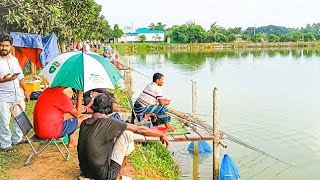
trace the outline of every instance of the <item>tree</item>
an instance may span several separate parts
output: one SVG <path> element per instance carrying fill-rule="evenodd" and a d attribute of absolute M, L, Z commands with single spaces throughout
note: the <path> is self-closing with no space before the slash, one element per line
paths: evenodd
<path fill-rule="evenodd" d="M 229 28 L 228 31 L 229 33 L 237 35 L 241 33 L 242 31 L 242 27 L 235 27 L 233 28 Z"/>
<path fill-rule="evenodd" d="M 149 29 L 152 31 L 154 31 L 156 26 L 154 25 L 156 24 L 152 23 L 149 25 Z"/>
<path fill-rule="evenodd" d="M 252 39 L 253 42 L 263 42 L 267 41 L 267 35 L 265 34 L 256 34 Z"/>
<path fill-rule="evenodd" d="M 137 37 L 138 39 L 141 43 L 146 41 L 146 36 L 145 35 L 141 35 Z"/>
<path fill-rule="evenodd" d="M 0 0 L 0 29 L 7 32 L 16 31 L 46 35 L 53 32 L 58 36 L 60 41 L 65 41 L 72 37 L 78 40 L 97 39 L 104 37 L 109 36 L 110 32 L 110 28 L 106 19 L 102 16 L 100 16 L 101 8 L 94 0 L 84 0 L 80 1 L 70 0 Z"/>
<path fill-rule="evenodd" d="M 290 32 L 290 29 L 282 26 L 268 25 L 268 26 L 254 27 L 249 27 L 245 30 L 250 33 L 251 36 L 254 36 L 254 31 L 255 33 L 256 34 L 274 34 L 279 36 L 280 35 L 286 34 Z"/>
<path fill-rule="evenodd" d="M 113 38 L 118 38 L 122 37 L 123 33 L 124 34 L 122 30 L 120 29 L 118 24 L 115 24 L 113 29 L 113 33 L 111 34 L 113 34 Z"/>
<path fill-rule="evenodd" d="M 241 39 L 245 41 L 247 41 L 251 40 L 251 37 L 249 33 L 245 33 L 241 34 Z"/>
<path fill-rule="evenodd" d="M 290 42 L 292 38 L 290 34 L 283 34 L 285 35 L 281 35 L 280 38 L 280 42 Z"/>
<path fill-rule="evenodd" d="M 156 26 L 155 25 L 155 30 L 161 30 L 165 31 L 165 28 L 166 24 L 162 24 L 162 22 L 158 22 Z"/>
<path fill-rule="evenodd" d="M 277 35 L 273 34 L 269 34 L 267 38 L 269 42 L 279 42 L 280 41 L 280 37 Z"/>
<path fill-rule="evenodd" d="M 304 41 L 311 42 L 309 41 L 314 41 L 315 39 L 314 33 L 313 32 L 309 32 L 303 35 L 303 37 Z"/>
<path fill-rule="evenodd" d="M 292 31 L 292 36 L 291 41 L 295 42 L 303 40 L 303 34 L 302 33 L 298 31 L 294 31 L 293 33 Z"/>

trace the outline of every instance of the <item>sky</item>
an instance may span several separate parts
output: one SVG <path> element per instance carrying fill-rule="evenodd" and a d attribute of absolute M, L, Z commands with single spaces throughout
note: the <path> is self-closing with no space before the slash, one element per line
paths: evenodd
<path fill-rule="evenodd" d="M 111 25 L 119 24 L 120 28 L 133 25 L 134 28 L 148 27 L 150 23 L 154 23 L 161 22 L 167 25 L 167 28 L 173 25 L 181 25 L 191 20 L 205 28 L 208 29 L 212 23 L 217 22 L 217 25 L 227 28 L 230 27 L 243 27 L 243 28 L 256 26 L 256 27 L 268 25 L 278 25 L 288 27 L 303 27 L 309 24 L 320 22 L 320 0 L 160 0 L 156 1 L 148 0 L 95 0 L 98 4 L 102 5 L 102 15 L 104 15 Z"/>

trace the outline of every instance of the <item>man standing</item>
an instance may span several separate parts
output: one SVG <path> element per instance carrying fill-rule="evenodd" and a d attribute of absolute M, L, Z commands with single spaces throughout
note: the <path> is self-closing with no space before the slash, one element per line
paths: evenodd
<path fill-rule="evenodd" d="M 139 96 L 134 105 L 134 110 L 139 121 L 147 114 L 155 114 L 157 118 L 156 122 L 152 123 L 157 126 L 157 125 L 164 124 L 168 130 L 172 130 L 172 128 L 170 124 L 171 118 L 168 114 L 167 115 L 168 110 L 166 106 L 170 104 L 170 100 L 166 99 L 163 98 L 163 96 L 161 86 L 163 85 L 164 81 L 164 75 L 160 73 L 155 73 L 153 76 L 153 82 L 148 85 L 147 86 Z"/>
<path fill-rule="evenodd" d="M 11 134 L 9 125 L 11 117 L 10 107 L 15 104 L 21 104 L 24 109 L 25 107 L 24 97 L 29 101 L 30 95 L 26 90 L 26 84 L 24 80 L 24 76 L 22 70 L 16 57 L 12 56 L 10 52 L 11 48 L 12 48 L 13 40 L 11 36 L 7 34 L 0 34 L 0 137 L 1 149 L 6 152 L 13 152 L 14 150 L 11 143 L 16 144 L 21 143 L 23 134 L 21 130 L 14 120 L 13 127 L 13 134 Z M 18 110 L 17 106 L 14 112 L 18 114 Z"/>

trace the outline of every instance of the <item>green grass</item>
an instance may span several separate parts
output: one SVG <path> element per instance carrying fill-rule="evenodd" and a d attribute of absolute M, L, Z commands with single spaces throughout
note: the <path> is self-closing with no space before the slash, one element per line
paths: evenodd
<path fill-rule="evenodd" d="M 133 165 L 135 167 L 136 171 L 141 171 L 148 172 L 155 175 L 155 177 L 158 176 L 158 178 L 163 179 L 177 180 L 180 179 L 179 174 L 179 167 L 174 161 L 170 153 L 163 145 L 158 142 L 155 142 L 151 143 L 137 144 L 135 151 L 131 154 L 129 156 L 129 160 Z M 141 176 L 136 177 L 137 179 L 144 180 L 146 179 L 145 175 L 141 175 Z"/>
<path fill-rule="evenodd" d="M 120 89 L 117 85 L 114 90 L 110 90 L 114 93 L 116 99 L 121 101 L 120 107 L 127 108 L 127 109 L 131 109 L 131 107 L 129 103 L 128 98 L 125 91 L 126 90 Z"/>
<path fill-rule="evenodd" d="M 12 167 L 19 162 L 20 156 L 18 153 L 12 153 L 0 152 L 0 179 L 11 179 L 8 173 L 8 170 Z"/>
<path fill-rule="evenodd" d="M 9 176 L 8 171 L 11 167 L 12 168 L 16 167 L 16 165 L 23 157 L 18 152 L 12 153 L 0 152 L 0 179 L 13 179 Z M 32 119 L 33 115 L 33 110 L 35 102 L 36 101 L 31 101 L 27 103 L 26 104 L 26 112 L 29 118 Z M 10 126 L 12 130 L 12 128 L 13 118 Z"/>

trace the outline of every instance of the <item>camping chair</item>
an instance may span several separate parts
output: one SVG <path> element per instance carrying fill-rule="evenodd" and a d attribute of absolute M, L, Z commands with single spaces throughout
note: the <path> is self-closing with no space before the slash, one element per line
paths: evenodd
<path fill-rule="evenodd" d="M 68 160 L 70 155 L 70 152 L 66 145 L 63 141 L 63 139 L 53 139 L 55 138 L 49 139 L 42 139 L 38 137 L 35 133 L 32 125 L 26 114 L 23 110 L 22 106 L 19 104 L 17 104 L 10 107 L 10 110 L 13 116 L 15 121 L 16 121 L 23 133 L 32 150 L 32 153 L 30 154 L 25 162 L 25 165 L 28 165 L 34 157 L 38 155 L 46 149 L 49 145 L 53 143 L 57 148 L 61 154 L 64 159 L 64 160 Z M 14 113 L 14 107 L 17 106 L 20 108 L 21 112 L 17 117 Z M 58 144 L 59 143 L 63 144 L 64 148 L 66 149 L 66 153 L 63 153 L 61 149 Z M 38 142 L 40 143 L 38 147 L 36 149 L 33 144 L 34 142 Z M 31 139 L 27 136 L 29 135 L 31 130 L 33 131 L 33 134 Z"/>

